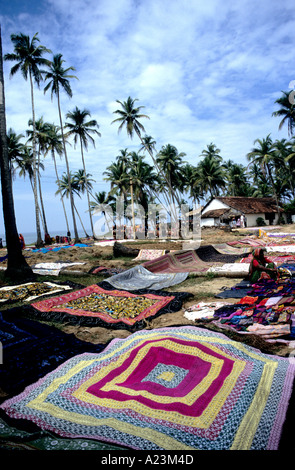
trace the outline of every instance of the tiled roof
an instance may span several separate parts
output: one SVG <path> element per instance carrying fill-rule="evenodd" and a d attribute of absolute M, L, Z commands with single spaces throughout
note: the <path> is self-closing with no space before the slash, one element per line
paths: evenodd
<path fill-rule="evenodd" d="M 222 202 L 232 208 L 247 214 L 264 213 L 272 213 L 277 212 L 277 206 L 274 198 L 264 198 L 242 197 L 217 197 L 216 199 Z M 283 211 L 282 207 L 281 209 L 282 213 Z"/>

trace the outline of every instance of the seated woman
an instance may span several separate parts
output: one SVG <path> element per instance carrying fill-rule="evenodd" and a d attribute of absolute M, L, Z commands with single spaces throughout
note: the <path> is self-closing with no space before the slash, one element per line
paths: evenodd
<path fill-rule="evenodd" d="M 250 263 L 249 274 L 249 278 L 252 283 L 256 282 L 263 279 L 274 279 L 274 280 L 278 278 L 278 271 L 275 264 L 265 256 L 265 248 L 258 247 L 252 252 L 253 258 Z"/>
<path fill-rule="evenodd" d="M 25 249 L 25 243 L 24 238 L 22 234 L 19 234 L 19 238 L 22 250 L 23 249 Z"/>

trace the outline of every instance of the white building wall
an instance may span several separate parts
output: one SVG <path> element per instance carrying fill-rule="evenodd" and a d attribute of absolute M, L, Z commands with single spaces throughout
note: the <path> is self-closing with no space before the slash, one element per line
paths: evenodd
<path fill-rule="evenodd" d="M 213 218 L 201 218 L 201 222 L 200 225 L 201 227 L 206 226 L 214 226 L 215 224 L 215 219 Z"/>
<path fill-rule="evenodd" d="M 210 211 L 213 210 L 226 208 L 227 209 L 230 207 L 217 199 L 213 199 L 203 211 L 202 214 L 204 214 L 210 210 Z"/>

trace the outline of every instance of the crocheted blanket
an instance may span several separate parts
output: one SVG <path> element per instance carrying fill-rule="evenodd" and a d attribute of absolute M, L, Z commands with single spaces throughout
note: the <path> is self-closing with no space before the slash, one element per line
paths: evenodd
<path fill-rule="evenodd" d="M 87 353 L 73 357 L 29 387 L 21 394 L 3 403 L 0 408 L 10 417 L 34 422 L 40 428 L 66 438 L 85 438 L 118 444 L 137 450 L 255 450 L 277 450 L 295 376 L 295 367 L 293 359 L 263 354 L 258 350 L 239 342 L 234 342 L 222 334 L 195 327 L 185 326 L 135 332 L 126 339 L 115 339 L 99 354 Z"/>
<path fill-rule="evenodd" d="M 162 291 L 159 292 L 147 289 L 138 290 L 132 293 L 127 291 L 114 289 L 110 285 L 110 291 L 101 286 L 109 286 L 108 283 L 100 283 L 100 285 L 95 284 L 66 294 L 50 298 L 37 302 L 31 304 L 31 310 L 27 310 L 28 313 L 34 314 L 38 318 L 60 321 L 67 321 L 73 323 L 87 325 L 95 325 L 114 328 L 138 329 L 145 327 L 145 320 L 153 318 L 161 314 L 171 311 L 176 311 L 181 308 L 183 300 L 192 294 L 185 293 L 170 293 Z"/>

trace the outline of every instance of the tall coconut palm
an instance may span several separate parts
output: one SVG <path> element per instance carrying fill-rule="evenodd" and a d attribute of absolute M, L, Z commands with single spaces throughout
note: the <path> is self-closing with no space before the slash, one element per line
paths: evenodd
<path fill-rule="evenodd" d="M 191 164 L 187 163 L 183 167 L 182 171 L 183 179 L 181 186 L 182 191 L 186 191 L 188 192 L 188 196 L 193 199 L 194 206 L 195 204 L 196 206 L 196 202 L 200 203 L 204 196 L 203 191 L 199 182 L 197 182 L 197 178 L 196 174 L 197 168 Z"/>
<path fill-rule="evenodd" d="M 107 176 L 103 180 L 111 182 L 111 188 L 110 195 L 114 196 L 113 195 L 119 192 L 119 195 L 123 195 L 126 199 L 130 188 L 129 184 L 130 178 L 128 172 L 128 167 L 125 162 L 119 160 L 119 161 L 115 162 L 108 166 L 103 174 Z"/>
<path fill-rule="evenodd" d="M 28 175 L 31 186 L 33 192 L 34 194 L 34 185 L 33 180 L 34 176 L 34 172 L 33 168 L 34 164 L 34 160 L 32 148 L 26 145 L 25 144 L 23 151 L 22 158 L 17 160 L 17 167 L 19 170 L 19 175 L 20 177 L 24 177 L 24 180 Z M 43 217 L 42 213 L 40 210 L 39 201 L 37 201 L 39 214 L 40 216 L 44 231 L 46 233 L 44 220 Z M 44 166 L 42 162 L 40 162 L 39 169 L 40 171 L 40 169 L 44 170 Z"/>
<path fill-rule="evenodd" d="M 40 162 L 41 154 L 45 152 L 46 147 L 47 131 L 47 123 L 44 123 L 43 116 L 35 121 L 35 127 L 36 131 L 35 136 L 37 159 L 36 172 L 37 170 L 37 179 L 39 190 L 40 206 L 42 212 L 42 216 L 44 221 L 44 227 L 45 233 L 49 235 L 43 199 L 41 181 L 41 177 L 39 169 L 40 169 Z M 33 142 L 33 132 L 30 128 L 26 131 L 26 135 L 30 138 L 28 138 L 28 142 Z M 28 123 L 29 127 L 33 125 L 33 121 L 30 119 Z"/>
<path fill-rule="evenodd" d="M 85 109 L 81 111 L 76 105 L 73 111 L 66 114 L 66 118 L 73 122 L 66 122 L 65 127 L 69 129 L 68 135 L 74 137 L 74 141 L 75 147 L 79 139 L 80 144 L 81 154 L 84 172 L 86 176 L 86 168 L 84 156 L 83 149 L 87 150 L 89 140 L 95 148 L 95 141 L 91 134 L 95 135 L 100 137 L 101 135 L 98 130 L 99 126 L 96 120 L 92 119 L 88 119 L 91 115 L 89 110 Z M 91 228 L 94 237 L 94 232 L 92 216 L 90 209 L 90 203 L 89 192 L 86 186 L 86 192 L 87 196 L 88 206 Z"/>
<path fill-rule="evenodd" d="M 275 101 L 276 104 L 280 105 L 280 109 L 272 113 L 272 116 L 279 117 L 283 117 L 279 125 L 279 130 L 281 130 L 285 123 L 288 127 L 288 133 L 290 137 L 293 136 L 294 131 L 295 127 L 295 106 L 289 98 L 290 92 L 283 92 L 282 96 Z"/>
<path fill-rule="evenodd" d="M 166 177 L 169 182 L 169 186 L 174 188 L 176 190 L 181 187 L 181 183 L 183 182 L 182 166 L 183 162 L 182 158 L 187 154 L 183 153 L 179 153 L 176 147 L 170 144 L 161 147 L 160 152 L 156 155 L 156 160 L 159 166 L 162 170 Z M 171 195 L 172 203 L 175 203 L 173 192 Z"/>
<path fill-rule="evenodd" d="M 143 144 L 140 148 L 140 151 L 147 151 L 150 153 L 156 152 L 155 145 L 156 145 L 156 141 L 154 140 L 152 136 L 144 135 L 146 136 L 142 137 Z"/>
<path fill-rule="evenodd" d="M 246 168 L 241 164 L 236 163 L 229 159 L 224 165 L 225 169 L 225 174 L 226 180 L 228 184 L 226 190 L 226 194 L 229 196 L 245 196 L 245 197 L 250 195 L 250 187 L 247 179 Z"/>
<path fill-rule="evenodd" d="M 38 247 L 43 245 L 40 228 L 38 203 L 37 184 L 37 171 L 36 148 L 35 106 L 34 103 L 34 83 L 39 87 L 42 80 L 42 74 L 40 68 L 45 65 L 49 65 L 50 61 L 42 56 L 46 53 L 52 52 L 44 46 L 38 44 L 39 40 L 37 32 L 31 40 L 30 37 L 21 33 L 21 34 L 11 34 L 11 40 L 14 46 L 14 53 L 5 54 L 4 59 L 18 62 L 11 68 L 10 75 L 12 77 L 20 70 L 26 81 L 29 77 L 31 92 L 32 113 L 33 131 L 33 181 L 34 189 L 35 211 L 37 238 L 36 246 Z"/>
<path fill-rule="evenodd" d="M 201 162 L 197 165 L 196 170 L 196 184 L 200 185 L 202 190 L 204 193 L 209 192 L 211 199 L 219 195 L 219 190 L 225 187 L 225 176 L 224 167 L 220 164 L 220 159 L 213 155 L 209 154 L 205 154 L 205 156 Z"/>
<path fill-rule="evenodd" d="M 56 159 L 55 155 L 57 154 L 61 157 L 63 153 L 63 145 L 62 136 L 59 132 L 59 127 L 54 124 L 47 123 L 47 131 L 46 148 L 44 156 L 46 156 L 50 151 L 54 164 L 56 179 L 59 188 L 59 177 L 57 167 Z M 62 194 L 60 194 L 61 201 L 65 218 L 66 225 L 68 234 L 70 230 L 69 227 L 68 219 Z"/>
<path fill-rule="evenodd" d="M 102 191 L 91 195 L 93 200 L 90 201 L 90 207 L 92 212 L 97 211 L 101 212 L 104 216 L 108 229 L 108 233 L 112 232 L 114 220 L 114 214 L 116 210 L 116 201 L 115 197 L 110 195 L 105 192 L 107 191 Z M 111 211 L 106 210 L 106 206 L 110 207 Z"/>
<path fill-rule="evenodd" d="M 142 144 L 146 149 L 151 157 L 156 168 L 161 175 L 166 181 L 168 185 L 169 189 L 169 194 L 174 194 L 177 201 L 180 206 L 178 198 L 170 184 L 170 182 L 163 173 L 159 167 L 155 158 L 154 157 L 150 146 L 146 144 L 141 134 L 141 131 L 146 132 L 144 127 L 139 120 L 143 118 L 149 119 L 149 116 L 141 113 L 141 109 L 145 106 L 140 106 L 136 107 L 135 102 L 139 100 L 133 99 L 129 96 L 127 101 L 116 100 L 116 102 L 120 104 L 122 109 L 115 110 L 113 114 L 117 114 L 121 116 L 111 122 L 113 123 L 120 123 L 118 130 L 119 133 L 126 125 L 127 135 L 132 139 L 135 132 Z"/>
<path fill-rule="evenodd" d="M 16 134 L 12 128 L 8 129 L 7 137 L 8 153 L 10 168 L 11 175 L 13 178 L 14 174 L 14 163 L 18 164 L 17 163 L 18 161 L 22 159 L 22 157 L 24 149 L 24 143 L 20 142 L 22 141 L 20 140 L 24 138 L 24 134 Z"/>
<path fill-rule="evenodd" d="M 59 188 L 56 192 L 56 194 L 62 194 L 63 197 L 69 197 L 72 192 L 73 197 L 75 193 L 79 198 L 80 196 L 80 188 L 77 180 L 74 175 L 70 172 L 70 181 L 67 174 L 65 172 L 59 180 L 58 185 L 59 183 Z M 88 237 L 89 236 L 86 231 L 81 218 L 74 201 L 74 196 L 73 199 L 73 206 L 76 213 L 80 221 L 82 227 L 84 231 L 86 237 Z"/>
<path fill-rule="evenodd" d="M 55 54 L 53 60 L 50 64 L 49 71 L 45 72 L 45 81 L 48 81 L 44 89 L 44 94 L 51 88 L 51 100 L 55 94 L 57 98 L 57 100 L 61 133 L 62 135 L 63 147 L 66 165 L 69 188 L 69 194 L 74 230 L 74 239 L 75 243 L 79 243 L 79 239 L 76 222 L 73 195 L 71 187 L 71 181 L 69 164 L 67 155 L 65 135 L 64 136 L 63 124 L 60 101 L 60 91 L 64 90 L 68 97 L 72 98 L 72 90 L 70 84 L 69 79 L 78 77 L 68 74 L 69 71 L 75 71 L 74 67 L 68 67 L 66 70 L 63 66 L 64 61 L 62 58 L 62 54 Z"/>
<path fill-rule="evenodd" d="M 295 178 L 295 171 L 294 158 L 295 154 L 293 149 L 291 140 L 283 139 L 277 139 L 274 143 L 274 151 L 276 155 L 280 162 L 280 166 L 285 169 L 286 173 L 293 196 L 293 199 L 295 196 L 295 186 L 294 182 Z"/>
<path fill-rule="evenodd" d="M 276 191 L 274 178 L 273 176 L 272 165 L 276 157 L 275 148 L 274 150 L 273 142 L 269 134 L 266 138 L 260 139 L 256 139 L 253 144 L 259 144 L 251 150 L 252 151 L 247 154 L 247 158 L 251 163 L 255 162 L 259 164 L 262 170 L 263 174 L 267 177 L 270 182 L 272 188 L 272 192 L 276 202 L 278 212 L 278 216 L 280 219 L 280 207 L 277 193 Z"/>
<path fill-rule="evenodd" d="M 2 200 L 5 231 L 7 252 L 8 256 L 6 275 L 15 279 L 18 277 L 28 277 L 33 275 L 32 270 L 27 263 L 22 253 L 16 222 L 10 168 L 7 141 L 6 119 L 5 100 L 4 83 L 3 64 L 2 45 L 1 26 L 0 29 L 0 165 Z"/>

